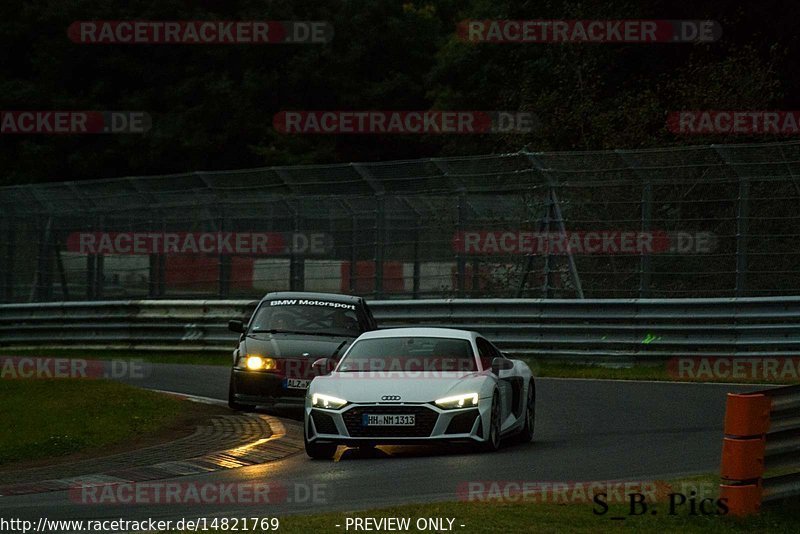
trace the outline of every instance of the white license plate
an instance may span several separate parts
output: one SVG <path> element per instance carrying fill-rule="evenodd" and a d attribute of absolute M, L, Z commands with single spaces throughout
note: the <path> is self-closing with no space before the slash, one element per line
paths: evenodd
<path fill-rule="evenodd" d="M 362 426 L 415 426 L 415 415 L 385 414 L 380 415 L 372 414 L 362 414 Z"/>
<path fill-rule="evenodd" d="M 307 379 L 286 379 L 286 389 L 307 389 L 311 381 Z"/>

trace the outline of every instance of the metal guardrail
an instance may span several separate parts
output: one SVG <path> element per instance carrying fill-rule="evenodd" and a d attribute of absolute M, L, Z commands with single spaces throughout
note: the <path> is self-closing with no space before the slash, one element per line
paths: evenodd
<path fill-rule="evenodd" d="M 747 515 L 759 512 L 762 503 L 776 501 L 800 496 L 800 385 L 775 388 L 746 394 L 729 394 L 726 412 L 721 471 L 722 481 L 720 497 L 727 499 L 731 513 L 738 515 Z"/>
<path fill-rule="evenodd" d="M 800 297 L 771 298 L 558 300 L 554 299 L 476 299 L 371 301 L 369 305 L 382 328 L 412 325 L 443 326 L 480 331 L 509 353 L 547 358 L 603 360 L 634 358 L 666 358 L 684 356 L 785 357 L 800 356 Z M 0 347 L 40 347 L 123 348 L 171 350 L 232 350 L 237 336 L 226 329 L 228 319 L 248 319 L 257 301 L 253 300 L 131 300 L 117 301 L 42 303 L 0 305 Z"/>

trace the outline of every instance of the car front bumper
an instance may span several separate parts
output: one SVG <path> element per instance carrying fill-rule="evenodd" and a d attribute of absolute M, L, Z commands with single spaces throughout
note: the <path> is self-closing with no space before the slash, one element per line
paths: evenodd
<path fill-rule="evenodd" d="M 287 389 L 287 378 L 281 374 L 277 373 L 244 370 L 233 368 L 233 398 L 238 402 L 246 404 L 269 406 L 286 405 L 298 407 L 303 407 L 305 400 L 306 388 L 300 389 Z"/>
<path fill-rule="evenodd" d="M 305 409 L 305 424 L 307 439 L 313 441 L 350 445 L 367 444 L 403 444 L 422 443 L 434 441 L 450 441 L 483 442 L 488 434 L 488 424 L 491 407 L 491 398 L 485 403 L 482 398 L 477 407 L 443 410 L 431 403 L 359 403 L 349 404 L 338 410 L 314 408 L 307 403 Z M 364 424 L 364 414 L 399 414 L 415 416 L 415 426 L 369 426 Z"/>

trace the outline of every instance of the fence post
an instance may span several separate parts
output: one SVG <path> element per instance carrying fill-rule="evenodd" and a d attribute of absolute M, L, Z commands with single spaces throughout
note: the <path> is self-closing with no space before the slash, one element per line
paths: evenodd
<path fill-rule="evenodd" d="M 552 206 L 552 211 L 559 230 L 562 236 L 566 238 L 567 232 L 562 213 L 560 207 L 558 197 L 555 190 L 555 185 L 548 171 L 534 153 L 523 151 L 522 153 L 526 156 L 532 167 L 539 171 L 546 178 L 549 185 L 549 200 Z M 567 249 L 567 255 L 571 278 L 575 287 L 578 298 L 583 299 L 584 295 L 574 256 L 568 246 Z"/>
<path fill-rule="evenodd" d="M 376 300 L 383 296 L 384 266 L 385 229 L 386 225 L 385 219 L 386 215 L 385 210 L 385 198 L 383 192 L 377 192 L 376 197 L 375 250 L 375 283 L 374 290 Z"/>
<path fill-rule="evenodd" d="M 739 179 L 739 186 L 737 202 L 737 206 L 736 257 L 736 268 L 735 295 L 738 297 L 745 296 L 747 289 L 747 275 L 748 267 L 747 244 L 749 229 L 749 192 L 750 186 L 748 178 L 742 175 L 737 171 L 735 162 L 732 161 L 722 146 L 718 145 L 710 145 L 716 152 L 725 164 L 729 166 Z"/>
<path fill-rule="evenodd" d="M 290 250 L 290 290 L 295 291 L 303 291 L 305 279 L 305 258 L 297 254 L 294 244 L 294 234 L 300 233 L 301 221 L 297 209 L 294 209 L 294 220 L 292 237 L 289 244 Z"/>
<path fill-rule="evenodd" d="M 466 269 L 466 257 L 460 246 L 456 256 L 457 270 L 456 288 L 458 296 L 463 296 L 465 287 Z M 461 235 L 465 227 L 467 207 L 466 206 L 466 193 L 462 188 L 459 192 L 457 203 L 457 226 L 456 231 L 457 235 Z"/>
<path fill-rule="evenodd" d="M 628 153 L 621 150 L 615 150 L 615 152 L 630 170 L 643 181 L 641 200 L 641 232 L 646 233 L 651 231 L 652 215 L 652 203 L 653 199 L 652 182 L 649 175 L 642 175 L 639 162 Z M 649 298 L 651 290 L 650 288 L 651 284 L 652 262 L 650 252 L 646 253 L 640 253 L 640 271 L 639 298 Z"/>
<path fill-rule="evenodd" d="M 749 182 L 745 177 L 740 177 L 739 188 L 739 194 L 737 202 L 737 235 L 736 239 L 737 247 L 736 290 L 736 296 L 744 296 L 746 292 L 748 264 L 747 247 L 747 242 L 749 230 Z"/>
<path fill-rule="evenodd" d="M 230 290 L 232 263 L 232 259 L 231 255 L 220 253 L 218 257 L 219 266 L 218 271 L 218 294 L 220 298 L 226 298 L 229 296 Z M 225 219 L 221 218 L 218 225 L 218 230 L 220 234 L 226 231 Z"/>
<path fill-rule="evenodd" d="M 646 180 L 642 189 L 642 209 L 641 232 L 646 233 L 651 232 L 652 212 L 652 203 L 653 199 L 652 184 L 650 180 Z M 650 298 L 651 286 L 652 261 L 650 253 L 640 253 L 640 277 L 639 298 Z"/>
<path fill-rule="evenodd" d="M 350 228 L 351 241 L 350 248 L 350 263 L 349 278 L 348 282 L 349 286 L 349 293 L 352 294 L 356 292 L 356 271 L 358 258 L 356 251 L 356 240 L 358 224 L 357 223 L 357 219 L 354 212 L 351 217 Z"/>
<path fill-rule="evenodd" d="M 419 298 L 420 284 L 420 275 L 419 238 L 421 223 L 421 219 L 415 219 L 414 239 L 413 250 L 413 279 L 412 298 L 415 299 Z"/>
<path fill-rule="evenodd" d="M 3 278 L 4 285 L 3 300 L 10 303 L 14 297 L 14 258 L 15 236 L 16 238 L 14 221 L 10 217 L 7 221 L 7 235 L 5 261 L 6 266 Z"/>
<path fill-rule="evenodd" d="M 50 300 L 52 294 L 52 265 L 50 255 L 50 247 L 52 240 L 51 234 L 52 228 L 52 217 L 49 217 L 44 227 L 39 235 L 39 248 L 37 260 L 37 267 L 34 278 L 34 283 L 32 288 L 30 302 Z"/>

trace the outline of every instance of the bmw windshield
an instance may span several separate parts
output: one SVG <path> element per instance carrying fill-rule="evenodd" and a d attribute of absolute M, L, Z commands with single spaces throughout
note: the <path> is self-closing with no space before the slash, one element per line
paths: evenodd
<path fill-rule="evenodd" d="M 299 333 L 315 335 L 324 335 L 357 337 L 362 331 L 358 321 L 355 305 L 321 300 L 287 299 L 265 301 L 254 315 L 247 334 L 272 333 Z"/>

